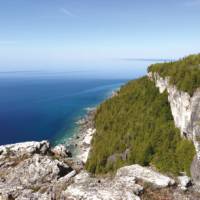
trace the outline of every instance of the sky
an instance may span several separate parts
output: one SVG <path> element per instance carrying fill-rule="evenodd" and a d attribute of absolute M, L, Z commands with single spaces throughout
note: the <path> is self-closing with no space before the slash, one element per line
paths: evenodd
<path fill-rule="evenodd" d="M 200 0 L 96 0 L 0 0 L 0 71 L 11 70 L 27 70 L 45 68 L 62 66 L 85 65 L 89 63 L 108 62 L 112 60 L 119 60 L 136 58 L 159 59 L 176 59 L 191 54 L 200 52 Z"/>

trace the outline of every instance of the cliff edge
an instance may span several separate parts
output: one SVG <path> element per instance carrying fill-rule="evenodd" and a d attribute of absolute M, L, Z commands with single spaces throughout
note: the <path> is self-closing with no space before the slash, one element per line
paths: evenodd
<path fill-rule="evenodd" d="M 200 122 L 200 84 L 199 80 L 200 70 L 200 55 L 192 55 L 175 62 L 164 64 L 158 64 L 150 66 L 148 70 L 148 75 L 149 79 L 155 82 L 155 86 L 159 89 L 160 93 L 167 91 L 168 95 L 168 99 L 173 117 L 175 125 L 181 132 L 181 136 L 189 140 L 193 141 L 194 147 L 195 145 L 196 155 L 193 160 L 191 167 L 191 174 L 193 179 L 197 185 L 200 185 Z"/>

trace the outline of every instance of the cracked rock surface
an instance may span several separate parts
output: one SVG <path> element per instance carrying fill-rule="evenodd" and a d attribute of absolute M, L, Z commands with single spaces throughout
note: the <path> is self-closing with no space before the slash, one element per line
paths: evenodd
<path fill-rule="evenodd" d="M 62 145 L 53 148 L 46 140 L 41 142 L 30 142 L 20 143 L 13 145 L 0 146 L 0 200 L 75 200 L 136 200 L 151 199 L 153 194 L 153 199 L 163 199 L 163 198 L 180 200 L 185 199 L 200 199 L 200 196 L 194 196 L 191 192 L 187 190 L 187 195 L 178 187 L 174 186 L 175 182 L 172 178 L 159 173 L 150 168 L 137 165 L 126 166 L 118 169 L 115 175 L 97 176 L 95 177 L 87 172 L 83 168 L 84 166 L 82 162 L 73 158 L 68 150 Z M 181 177 L 182 178 L 178 181 L 187 188 L 186 177 Z M 144 185 L 148 183 L 148 188 Z"/>
<path fill-rule="evenodd" d="M 50 198 L 58 199 L 61 192 L 69 184 L 72 177 L 76 175 L 76 170 L 73 169 L 72 166 L 68 165 L 66 159 L 59 159 L 51 150 L 50 145 L 46 140 L 41 142 L 35 142 L 17 143 L 19 144 L 1 146 L 0 149 L 1 154 L 0 157 L 0 199 L 52 199 Z M 66 153 L 66 149 L 62 148 L 57 148 L 57 153 L 62 156 Z"/>

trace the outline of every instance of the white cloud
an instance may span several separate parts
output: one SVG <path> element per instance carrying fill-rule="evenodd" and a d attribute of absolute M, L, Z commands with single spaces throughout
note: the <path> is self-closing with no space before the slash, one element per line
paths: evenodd
<path fill-rule="evenodd" d="M 71 12 L 68 10 L 64 8 L 60 8 L 60 12 L 61 12 L 67 16 L 72 17 L 76 16 Z"/>
<path fill-rule="evenodd" d="M 200 0 L 187 0 L 184 4 L 184 5 L 189 7 L 200 6 Z"/>

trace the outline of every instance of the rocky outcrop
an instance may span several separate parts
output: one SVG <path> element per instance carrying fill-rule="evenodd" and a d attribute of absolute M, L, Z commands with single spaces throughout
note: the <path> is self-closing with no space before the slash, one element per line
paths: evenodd
<path fill-rule="evenodd" d="M 180 176 L 178 177 L 179 187 L 182 189 L 180 190 L 186 191 L 189 186 L 191 186 L 192 182 L 191 183 L 191 178 L 187 176 Z"/>
<path fill-rule="evenodd" d="M 73 200 L 80 199 L 86 199 L 107 200 L 111 200 L 109 199 L 118 200 L 138 200 L 140 199 L 139 195 L 143 192 L 143 187 L 137 183 L 140 180 L 152 184 L 157 187 L 161 188 L 169 186 L 174 184 L 175 182 L 174 180 L 168 177 L 154 171 L 148 168 L 143 167 L 138 165 L 134 165 L 130 166 L 127 166 L 119 169 L 116 174 L 114 178 L 109 177 L 105 178 L 92 178 L 87 172 L 83 171 L 78 175 L 74 179 L 74 183 L 68 187 L 66 191 L 63 192 L 63 195 L 68 197 Z"/>
<path fill-rule="evenodd" d="M 55 154 L 53 155 L 60 157 L 58 156 L 63 157 L 72 157 L 72 153 L 67 149 L 65 145 L 60 144 L 60 145 L 55 146 L 51 151 Z"/>
<path fill-rule="evenodd" d="M 163 78 L 157 73 L 149 73 L 148 75 L 151 80 L 155 81 L 155 85 L 159 88 L 160 93 L 162 93 L 166 90 L 168 93 L 168 100 L 170 104 L 171 109 L 175 124 L 175 126 L 181 130 L 181 134 L 186 137 L 196 142 L 200 136 L 200 90 L 198 90 L 194 93 L 192 97 L 186 92 L 180 91 L 176 88 L 176 86 L 170 84 L 169 81 L 170 77 Z M 197 146 L 196 146 L 198 151 L 199 151 L 199 147 Z"/>
<path fill-rule="evenodd" d="M 182 192 L 175 184 L 175 181 L 171 178 L 167 176 L 161 174 L 149 168 L 140 166 L 136 164 L 137 165 L 126 166 L 119 169 L 114 177 L 110 177 L 106 176 L 102 177 L 94 177 L 85 171 L 82 171 L 77 175 L 73 178 L 73 182 L 61 195 L 63 199 L 78 200 L 82 199 L 87 200 L 129 200 L 152 199 L 160 199 L 181 200 L 185 199 L 190 200 L 196 200 L 200 198 L 199 194 L 188 191 L 187 194 Z M 186 181 L 182 179 L 182 184 L 186 184 Z"/>
<path fill-rule="evenodd" d="M 51 199 L 60 200 L 78 200 L 82 199 L 89 200 L 93 199 L 100 200 L 139 200 L 144 193 L 148 192 L 145 188 L 145 182 L 152 186 L 152 188 L 162 189 L 163 188 L 169 188 L 176 182 L 171 178 L 163 175 L 149 168 L 138 165 L 133 165 L 120 168 L 117 172 L 115 176 L 109 176 L 95 177 L 83 170 L 83 163 L 79 160 L 77 160 L 68 156 L 68 151 L 65 146 L 61 145 L 52 148 L 46 140 L 41 142 L 34 142 L 20 143 L 13 145 L 0 146 L 1 151 L 0 162 L 0 200 L 8 200 L 12 199 L 21 200 L 27 200 L 31 199 L 36 200 L 47 200 Z M 179 196 L 177 199 L 183 200 L 183 196 L 178 190 L 174 189 L 174 193 Z M 181 183 L 185 184 L 184 179 Z M 90 141 L 86 139 L 85 142 Z"/>
<path fill-rule="evenodd" d="M 171 109 L 175 124 L 176 127 L 180 129 L 182 136 L 183 136 L 193 141 L 196 151 L 196 156 L 192 164 L 191 169 L 191 174 L 193 178 L 198 185 L 200 185 L 200 150 L 200 89 L 197 89 L 191 97 L 187 92 L 179 91 L 176 86 L 170 84 L 169 79 L 170 81 L 170 77 L 164 77 L 166 78 L 161 77 L 158 73 L 154 73 L 150 72 L 148 76 L 151 80 L 155 82 L 156 87 L 159 88 L 160 94 L 167 90 L 168 96 L 168 100 L 170 104 Z"/>
<path fill-rule="evenodd" d="M 137 179 L 139 179 L 145 182 L 153 184 L 154 186 L 161 187 L 161 188 L 164 187 L 170 186 L 175 184 L 175 182 L 173 179 L 154 171 L 153 170 L 149 168 L 143 167 L 137 164 L 133 165 L 124 167 L 119 169 L 117 172 L 117 176 L 121 177 L 123 176 L 130 177 L 134 177 Z"/>
<path fill-rule="evenodd" d="M 40 142 L 29 142 L 14 144 L 10 145 L 0 146 L 1 153 L 0 158 L 0 199 L 6 200 L 9 199 L 53 199 L 59 199 L 58 197 L 65 188 L 70 182 L 71 178 L 76 175 L 76 171 L 72 167 L 72 161 L 69 166 L 68 162 L 65 148 L 56 147 L 51 149 L 49 142 L 45 141 Z M 66 154 L 65 158 L 62 157 Z"/>
<path fill-rule="evenodd" d="M 0 159 L 3 159 L 5 157 L 12 157 L 12 156 L 16 157 L 29 156 L 35 153 L 42 154 L 46 154 L 48 151 L 50 147 L 50 145 L 48 141 L 42 141 L 40 142 L 26 142 L 13 144 L 5 145 L 0 146 Z"/>
<path fill-rule="evenodd" d="M 167 187 L 174 184 L 174 180 L 168 177 L 156 172 L 149 168 L 142 167 L 138 165 L 127 166 L 119 169 L 114 177 L 107 176 L 105 177 L 94 177 L 82 169 L 83 167 L 81 161 L 72 158 L 68 156 L 69 152 L 63 144 L 52 148 L 46 140 L 41 142 L 29 142 L 3 146 L 0 146 L 1 151 L 0 162 L 0 199 L 3 200 L 15 199 L 19 200 L 34 199 L 40 200 L 59 199 L 72 199 L 76 200 L 81 199 L 117 200 L 139 200 L 140 196 L 143 191 L 143 182 L 147 182 L 159 188 Z M 90 137 L 93 133 L 91 129 L 89 136 L 87 133 L 84 142 L 89 144 L 92 141 Z"/>
<path fill-rule="evenodd" d="M 135 179 L 134 177 L 130 177 L 129 179 L 125 179 L 122 177 L 116 177 L 112 180 L 107 179 L 103 179 L 91 178 L 87 172 L 82 172 L 77 176 L 75 178 L 74 184 L 70 185 L 67 190 L 63 192 L 63 196 L 67 197 L 72 200 L 83 199 L 90 200 L 88 199 L 103 200 L 138 200 L 140 199 L 138 195 L 143 189 L 140 185 L 136 184 Z"/>

